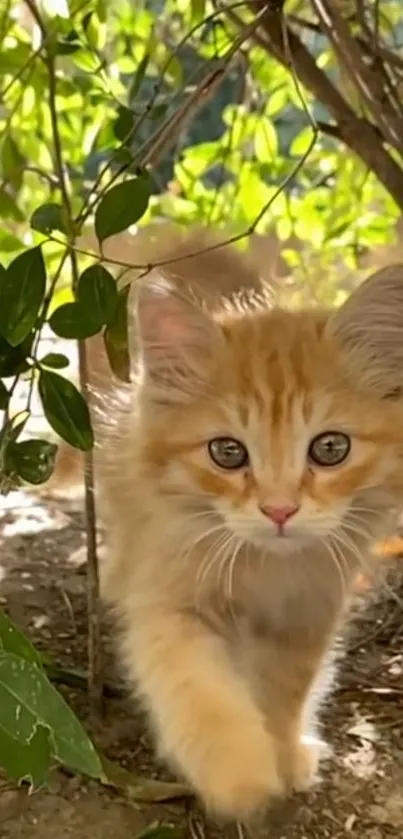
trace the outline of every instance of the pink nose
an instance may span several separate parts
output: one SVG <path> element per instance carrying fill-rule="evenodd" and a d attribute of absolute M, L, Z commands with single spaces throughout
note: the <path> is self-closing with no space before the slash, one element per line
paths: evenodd
<path fill-rule="evenodd" d="M 299 506 L 288 505 L 280 506 L 263 505 L 260 508 L 264 515 L 265 515 L 278 525 L 284 525 L 286 521 L 298 512 Z"/>

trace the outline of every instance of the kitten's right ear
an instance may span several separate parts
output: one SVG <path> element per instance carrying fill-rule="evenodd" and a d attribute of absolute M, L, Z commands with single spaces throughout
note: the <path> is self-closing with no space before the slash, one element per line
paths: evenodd
<path fill-rule="evenodd" d="M 165 402 L 179 402 L 200 391 L 208 385 L 209 365 L 219 344 L 224 339 L 220 327 L 190 296 L 174 287 L 163 275 L 153 270 L 144 280 L 138 280 L 134 285 L 134 290 L 137 326 L 136 330 L 138 350 L 145 374 L 157 398 Z"/>
<path fill-rule="evenodd" d="M 393 398 L 402 393 L 403 385 L 403 265 L 396 264 L 380 269 L 373 274 L 360 285 L 328 322 L 327 331 L 335 336 L 346 354 L 346 359 L 361 382 L 379 393 L 381 397 Z"/>

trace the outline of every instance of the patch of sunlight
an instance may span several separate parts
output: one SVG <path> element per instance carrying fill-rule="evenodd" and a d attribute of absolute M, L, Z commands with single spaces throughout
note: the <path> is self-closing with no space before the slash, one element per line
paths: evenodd
<path fill-rule="evenodd" d="M 38 498 L 23 491 L 15 491 L 0 499 L 0 514 L 1 534 L 4 539 L 20 535 L 33 535 L 45 530 L 59 530 L 69 525 L 69 518 L 59 510 L 47 507 L 38 502 Z"/>

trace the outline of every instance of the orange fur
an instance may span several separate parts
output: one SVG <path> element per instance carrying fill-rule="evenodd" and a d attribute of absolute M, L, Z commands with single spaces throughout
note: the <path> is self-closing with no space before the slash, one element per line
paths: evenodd
<path fill-rule="evenodd" d="M 403 383 L 403 342 L 396 327 L 403 317 L 403 268 L 382 271 L 362 286 L 338 312 L 290 312 L 270 307 L 267 296 L 237 299 L 225 300 L 229 285 L 250 288 L 249 265 L 241 255 L 216 251 L 208 263 L 188 260 L 183 275 L 162 269 L 137 283 L 132 296 L 136 314 L 132 383 L 103 395 L 95 413 L 98 443 L 97 462 L 102 513 L 107 535 L 107 554 L 101 568 L 102 589 L 121 626 L 121 654 L 127 674 L 147 705 L 161 750 L 193 786 L 206 805 L 227 818 L 246 819 L 273 798 L 308 787 L 315 778 L 321 745 L 316 733 L 316 708 L 331 678 L 331 650 L 356 577 L 364 566 L 375 539 L 384 537 L 403 498 L 403 399 L 398 389 Z M 351 451 L 343 464 L 330 468 L 316 466 L 306 457 L 311 439 L 324 431 L 342 431 L 351 437 Z M 247 446 L 250 462 L 236 471 L 225 471 L 211 462 L 207 443 L 220 436 L 235 438 Z M 291 505 L 299 508 L 283 533 L 260 511 L 263 505 Z M 208 282 L 215 277 L 213 296 Z M 199 282 L 206 282 L 205 299 Z"/>

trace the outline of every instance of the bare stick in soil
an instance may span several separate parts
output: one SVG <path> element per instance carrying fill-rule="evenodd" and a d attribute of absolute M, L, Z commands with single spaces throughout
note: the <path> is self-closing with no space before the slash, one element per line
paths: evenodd
<path fill-rule="evenodd" d="M 85 452 L 84 469 L 86 543 L 87 545 L 87 601 L 88 623 L 88 693 L 91 713 L 98 716 L 102 710 L 103 688 L 102 655 L 101 614 L 99 586 L 99 579 L 96 534 L 96 513 L 94 487 L 94 477 L 93 450 Z M 83 396 L 88 405 L 88 373 L 86 347 L 85 341 L 79 341 L 78 345 L 80 385 Z"/>
<path fill-rule="evenodd" d="M 95 510 L 93 456 L 91 451 L 85 453 L 84 481 L 85 489 L 85 510 L 87 549 L 88 650 L 88 690 L 91 714 L 97 715 L 101 712 L 103 692 L 99 583 L 96 538 L 96 515 Z M 76 254 L 73 247 L 76 234 L 70 197 L 63 159 L 61 139 L 59 131 L 56 101 L 57 88 L 55 60 L 52 46 L 48 38 L 45 25 L 34 0 L 26 0 L 26 4 L 30 10 L 41 32 L 45 47 L 44 62 L 48 72 L 49 105 L 54 149 L 55 171 L 58 181 L 66 217 L 73 285 L 76 289 L 79 275 Z M 79 352 L 79 364 L 80 384 L 83 396 L 88 405 L 88 373 L 85 342 L 80 341 L 78 346 Z"/>

